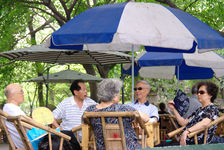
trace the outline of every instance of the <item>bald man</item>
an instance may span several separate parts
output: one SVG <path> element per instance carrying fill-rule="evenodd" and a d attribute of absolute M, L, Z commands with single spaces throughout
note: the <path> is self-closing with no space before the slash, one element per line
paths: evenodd
<path fill-rule="evenodd" d="M 3 110 L 5 112 L 12 116 L 15 116 L 22 115 L 26 116 L 24 112 L 21 110 L 19 106 L 24 102 L 24 96 L 22 87 L 18 84 L 9 84 L 5 89 L 5 95 L 7 98 L 7 103 L 4 105 Z M 19 134 L 13 124 L 13 123 L 6 121 L 5 122 L 7 127 L 12 138 L 14 145 L 15 143 L 16 148 L 24 148 L 24 146 L 19 135 Z"/>

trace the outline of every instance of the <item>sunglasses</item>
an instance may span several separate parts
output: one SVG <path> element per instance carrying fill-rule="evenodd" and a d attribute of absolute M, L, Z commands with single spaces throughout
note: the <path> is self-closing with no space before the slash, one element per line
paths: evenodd
<path fill-rule="evenodd" d="M 205 91 L 199 91 L 196 93 L 202 95 L 206 93 Z"/>
<path fill-rule="evenodd" d="M 137 87 L 139 88 L 134 88 L 134 91 L 140 90 L 144 89 L 141 87 Z"/>

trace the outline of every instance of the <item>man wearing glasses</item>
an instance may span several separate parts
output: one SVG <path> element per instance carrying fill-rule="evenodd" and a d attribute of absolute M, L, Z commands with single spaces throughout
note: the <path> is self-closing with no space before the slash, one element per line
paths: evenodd
<path fill-rule="evenodd" d="M 26 114 L 21 110 L 20 106 L 24 101 L 24 95 L 22 87 L 18 84 L 9 84 L 5 89 L 5 95 L 7 98 L 7 103 L 4 105 L 3 110 L 3 111 L 12 116 L 16 116 L 21 115 L 26 116 Z M 24 148 L 24 146 L 19 134 L 16 129 L 14 125 L 10 122 L 6 120 L 5 121 L 6 125 L 8 129 L 13 142 L 15 144 L 16 148 Z"/>
<path fill-rule="evenodd" d="M 136 100 L 134 103 L 129 103 L 129 105 L 133 107 L 139 111 L 144 113 L 147 114 L 148 117 L 147 122 L 157 122 L 159 119 L 158 110 L 156 106 L 150 103 L 147 99 L 147 97 L 150 91 L 150 86 L 148 82 L 144 80 L 141 80 L 137 82 L 135 88 L 134 88 Z"/>

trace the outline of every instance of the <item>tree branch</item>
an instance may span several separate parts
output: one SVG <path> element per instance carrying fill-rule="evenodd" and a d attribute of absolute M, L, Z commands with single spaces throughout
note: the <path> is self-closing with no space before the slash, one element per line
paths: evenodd
<path fill-rule="evenodd" d="M 170 1 L 172 0 L 156 0 L 156 1 L 161 3 L 166 4 L 171 7 L 174 8 L 179 9 L 181 8 L 177 7 L 177 5 L 176 5 L 172 2 Z"/>
<path fill-rule="evenodd" d="M 199 0 L 195 0 L 195 1 L 190 3 L 187 7 L 185 7 L 184 11 L 185 11 Z"/>
<path fill-rule="evenodd" d="M 71 19 L 71 12 L 72 12 L 72 10 L 73 10 L 76 4 L 78 2 L 78 0 L 74 0 L 73 3 L 71 4 L 71 7 L 68 9 L 68 12 L 70 15 L 69 16 L 70 18 L 69 18 L 69 21 Z M 81 2 L 81 0 L 79 2 L 77 7 L 77 9 L 75 9 L 75 12 L 77 12 L 77 10 Z M 75 13 L 76 14 L 76 13 Z"/>
<path fill-rule="evenodd" d="M 65 2 L 63 1 L 65 0 L 59 0 L 63 8 L 66 15 L 67 20 L 70 20 L 70 13 L 69 15 L 68 10 Z"/>
<path fill-rule="evenodd" d="M 16 0 L 16 1 L 28 4 L 36 4 L 43 5 L 45 3 L 35 1 L 31 1 L 23 0 Z"/>
<path fill-rule="evenodd" d="M 61 18 L 55 14 L 52 14 L 38 7 L 33 6 L 29 5 L 22 5 L 25 7 L 36 9 L 42 11 L 42 12 L 47 14 L 55 18 L 61 27 L 65 22 L 62 20 L 61 19 Z"/>

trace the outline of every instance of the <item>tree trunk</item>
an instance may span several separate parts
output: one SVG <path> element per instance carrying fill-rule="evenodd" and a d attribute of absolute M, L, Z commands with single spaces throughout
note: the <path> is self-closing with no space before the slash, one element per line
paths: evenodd
<path fill-rule="evenodd" d="M 91 99 L 96 100 L 94 101 L 98 102 L 97 93 L 97 87 L 96 82 L 89 82 L 90 90 L 90 95 Z M 94 75 L 95 77 L 96 74 L 93 66 L 91 65 L 89 65 L 85 64 L 87 65 L 84 64 L 83 66 L 88 74 Z"/>

